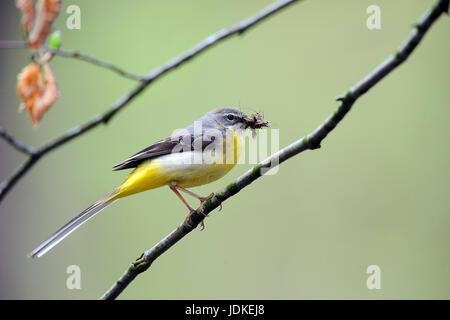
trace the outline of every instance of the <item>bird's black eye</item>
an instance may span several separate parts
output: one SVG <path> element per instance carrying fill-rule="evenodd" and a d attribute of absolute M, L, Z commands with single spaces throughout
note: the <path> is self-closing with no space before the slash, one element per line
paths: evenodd
<path fill-rule="evenodd" d="M 232 121 L 233 119 L 234 121 L 234 115 L 232 114 L 227 114 L 227 116 L 226 116 L 228 120 Z"/>

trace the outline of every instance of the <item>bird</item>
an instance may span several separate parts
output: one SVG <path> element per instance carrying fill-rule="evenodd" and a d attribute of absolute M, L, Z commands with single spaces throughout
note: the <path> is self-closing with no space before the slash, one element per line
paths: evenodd
<path fill-rule="evenodd" d="M 172 135 L 149 146 L 114 166 L 112 170 L 134 169 L 126 179 L 109 193 L 76 216 L 28 254 L 28 258 L 40 258 L 74 231 L 102 210 L 121 198 L 145 191 L 161 187 L 168 186 L 190 211 L 185 220 L 188 221 L 191 214 L 196 211 L 184 198 L 180 191 L 196 198 L 201 202 L 199 210 L 202 214 L 204 202 L 213 197 L 214 192 L 204 198 L 187 189 L 210 183 L 223 177 L 236 165 L 243 151 L 244 138 L 246 129 L 250 129 L 254 138 L 256 129 L 271 126 L 259 112 L 250 116 L 236 107 L 222 107 L 210 111 L 190 125 L 183 129 L 175 131 Z M 203 230 L 204 225 L 202 220 L 201 225 Z"/>

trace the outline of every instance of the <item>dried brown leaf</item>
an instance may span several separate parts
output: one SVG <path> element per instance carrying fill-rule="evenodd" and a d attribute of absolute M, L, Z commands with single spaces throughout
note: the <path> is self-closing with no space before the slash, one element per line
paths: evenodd
<path fill-rule="evenodd" d="M 22 108 L 27 110 L 34 125 L 38 124 L 44 114 L 55 102 L 58 96 L 57 84 L 52 70 L 49 64 L 43 64 L 43 71 L 37 63 L 32 63 L 24 68 L 22 72 L 18 75 L 17 91 L 19 96 L 23 102 Z"/>
<path fill-rule="evenodd" d="M 52 25 L 54 21 L 57 17 L 61 9 L 61 0 L 39 0 L 37 7 L 37 12 L 33 27 L 29 33 L 28 40 L 28 44 L 32 49 L 37 49 L 44 45 L 45 41 L 51 30 Z"/>
<path fill-rule="evenodd" d="M 21 23 L 25 33 L 27 36 L 31 31 L 32 27 L 34 23 L 35 15 L 34 0 L 16 0 L 15 3 L 17 7 L 21 10 L 22 14 Z"/>

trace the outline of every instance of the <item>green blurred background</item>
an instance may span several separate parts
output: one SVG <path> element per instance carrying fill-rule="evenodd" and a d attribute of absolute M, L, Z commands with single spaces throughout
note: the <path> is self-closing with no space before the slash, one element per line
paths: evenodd
<path fill-rule="evenodd" d="M 449 142 L 450 94 L 450 18 L 441 17 L 409 60 L 359 100 L 340 126 L 324 141 L 322 149 L 304 153 L 283 164 L 276 175 L 264 177 L 225 203 L 222 212 L 212 212 L 203 232 L 196 230 L 162 256 L 121 295 L 125 299 L 265 299 L 355 298 L 368 299 L 450 298 L 450 198 Z M 366 28 L 366 9 L 374 0 L 344 1 L 303 1 L 272 17 L 240 37 L 229 39 L 155 83 L 109 123 L 67 144 L 45 157 L 19 182 L 0 205 L 0 299 L 95 299 L 105 292 L 139 254 L 154 245 L 182 221 L 187 211 L 167 187 L 121 200 L 84 226 L 40 260 L 28 260 L 25 255 L 73 216 L 112 189 L 128 173 L 111 171 L 112 166 L 144 147 L 186 125 L 215 107 L 232 105 L 259 110 L 279 129 L 281 148 L 313 130 L 338 105 L 333 99 L 356 83 L 396 49 L 410 33 L 412 25 L 434 1 L 376 1 L 381 8 L 382 30 L 371 31 Z M 54 27 L 63 32 L 63 47 L 103 58 L 136 73 L 146 73 L 187 49 L 210 34 L 254 14 L 272 1 L 123 1 L 63 1 L 63 10 Z M 17 113 L 16 76 L 29 61 L 30 52 L 23 50 L 0 50 L 0 124 L 28 144 L 38 146 L 107 109 L 135 85 L 133 81 L 78 60 L 56 57 L 51 63 L 59 84 L 60 98 L 44 118 L 38 129 L 33 129 L 27 115 Z M 0 1 L 0 40 L 22 40 L 19 13 L 12 1 Z M 0 179 L 6 178 L 26 158 L 0 140 Z M 251 167 L 241 164 L 220 181 L 193 190 L 201 194 L 219 190 Z M 81 7 L 81 30 L 67 30 L 65 9 L 72 3 Z M 81 267 L 81 290 L 66 289 L 66 267 L 75 264 Z M 366 289 L 366 268 L 373 264 L 381 267 L 381 290 Z"/>

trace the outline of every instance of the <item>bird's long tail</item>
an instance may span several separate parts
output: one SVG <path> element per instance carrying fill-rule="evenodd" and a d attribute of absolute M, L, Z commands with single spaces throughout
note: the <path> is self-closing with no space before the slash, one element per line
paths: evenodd
<path fill-rule="evenodd" d="M 54 234 L 28 254 L 28 257 L 34 258 L 38 258 L 42 256 L 64 239 L 70 234 L 95 215 L 105 208 L 111 204 L 118 198 L 119 193 L 116 189 L 103 198 L 92 205 L 83 211 L 62 227 L 57 231 Z"/>

